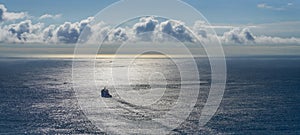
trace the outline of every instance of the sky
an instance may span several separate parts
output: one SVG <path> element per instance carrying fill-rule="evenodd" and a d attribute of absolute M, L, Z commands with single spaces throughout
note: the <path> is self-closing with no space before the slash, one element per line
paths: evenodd
<path fill-rule="evenodd" d="M 300 21 L 298 16 L 300 12 L 300 1 L 294 0 L 233 0 L 229 1 L 219 0 L 185 0 L 189 3 L 202 12 L 211 22 L 216 23 L 239 24 L 260 24 L 269 23 L 293 21 Z"/>
<path fill-rule="evenodd" d="M 197 10 L 207 19 L 208 23 L 201 20 L 197 21 L 189 18 L 190 16 L 185 13 L 185 9 L 179 9 L 169 14 L 184 15 L 187 21 L 177 20 L 162 20 L 153 16 L 147 17 L 139 18 L 130 26 L 117 28 L 113 28 L 111 22 L 105 22 L 99 21 L 98 25 L 89 25 L 95 20 L 94 16 L 100 11 L 112 4 L 118 2 L 118 0 L 91 0 L 87 1 L 79 0 L 66 1 L 58 0 L 0 0 L 0 44 L 30 44 L 34 43 L 43 44 L 73 44 L 77 42 L 84 29 L 88 28 L 91 39 L 103 39 L 108 35 L 108 41 L 120 42 L 138 40 L 145 40 L 140 33 L 149 32 L 154 35 L 153 38 L 158 39 L 163 38 L 156 33 L 163 32 L 173 36 L 180 41 L 187 42 L 193 42 L 189 29 L 190 29 L 200 37 L 205 40 L 209 40 L 210 33 L 206 30 L 207 27 L 214 28 L 222 44 L 253 45 L 300 45 L 300 20 L 299 16 L 300 12 L 300 1 L 294 0 L 232 0 L 228 1 L 220 0 L 183 0 L 183 2 L 188 4 Z M 146 4 L 140 4 L 132 4 L 130 9 L 119 9 L 130 12 L 137 12 L 134 10 L 148 5 Z M 169 0 L 160 1 L 160 5 L 173 5 Z M 118 13 L 119 17 L 125 16 L 127 12 L 120 13 L 111 11 L 112 16 Z M 161 9 L 153 7 L 154 10 L 169 10 L 167 9 Z M 91 42 L 93 41 L 87 38 L 87 41 Z"/>
<path fill-rule="evenodd" d="M 233 0 L 229 1 L 219 0 L 184 0 L 184 1 L 197 9 L 212 23 L 240 24 L 259 24 L 279 22 L 296 21 L 300 21 L 299 15 L 300 11 L 300 1 L 294 0 Z M 4 4 L 10 11 L 21 12 L 27 12 L 31 15 L 37 17 L 41 16 L 45 14 L 62 14 L 64 17 L 57 22 L 70 21 L 78 21 L 86 18 L 89 16 L 93 16 L 101 10 L 111 4 L 119 0 L 91 0 L 87 1 L 79 0 L 72 0 L 72 2 L 67 1 L 55 0 L 11 0 L 0 0 L 0 3 Z M 180 10 L 177 12 L 181 12 Z"/>

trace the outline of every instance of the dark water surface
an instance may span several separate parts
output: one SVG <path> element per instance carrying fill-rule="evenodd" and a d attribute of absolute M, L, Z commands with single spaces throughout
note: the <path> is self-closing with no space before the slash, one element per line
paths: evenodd
<path fill-rule="evenodd" d="M 199 134 L 300 134 L 300 58 L 295 57 L 271 58 L 250 57 L 248 58 L 227 58 L 227 64 L 228 72 L 227 85 L 223 100 L 216 114 L 205 127 L 195 130 L 192 124 L 184 124 L 173 131 L 176 133 L 185 134 L 197 132 Z M 2 59 L 0 62 L 0 134 L 32 134 L 36 133 L 41 134 L 101 134 L 101 130 L 92 124 L 78 107 L 76 98 L 72 89 L 72 60 L 56 60 Z M 200 69 L 204 75 L 203 81 L 209 81 L 209 76 L 205 69 Z M 162 63 L 160 59 L 154 59 L 158 63 Z M 192 123 L 198 123 L 189 119 L 187 119 Z M 191 117 L 194 117 L 192 112 Z"/>

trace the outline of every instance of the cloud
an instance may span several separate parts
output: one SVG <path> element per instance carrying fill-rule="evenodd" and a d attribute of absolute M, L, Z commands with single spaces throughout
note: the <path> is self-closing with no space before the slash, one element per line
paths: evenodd
<path fill-rule="evenodd" d="M 255 27 L 243 26 L 249 28 L 257 36 L 261 36 L 266 35 L 274 37 L 292 37 L 300 34 L 300 29 L 297 28 L 300 26 L 300 21 L 291 21 L 287 22 L 277 22 L 273 23 L 259 24 L 255 24 Z"/>
<path fill-rule="evenodd" d="M 40 15 L 39 20 L 48 19 L 57 19 L 62 17 L 62 14 L 50 15 L 52 14 L 45 14 L 41 16 Z"/>
<path fill-rule="evenodd" d="M 274 37 L 268 36 L 260 36 L 256 38 L 256 43 L 259 45 L 300 45 L 300 38 L 291 37 L 289 38 Z"/>
<path fill-rule="evenodd" d="M 208 36 L 207 29 L 206 31 L 207 24 L 203 21 L 196 21 L 193 27 L 193 31 L 198 35 L 204 38 L 207 38 Z"/>
<path fill-rule="evenodd" d="M 160 23 L 159 27 L 159 31 L 163 33 L 173 37 L 182 42 L 194 42 L 194 40 L 191 34 L 188 30 L 184 23 L 179 21 L 173 20 L 167 20 L 167 21 Z M 162 36 L 162 38 L 167 40 L 169 38 L 167 37 Z"/>
<path fill-rule="evenodd" d="M 17 13 L 11 12 L 6 12 L 4 15 L 4 19 L 7 20 L 14 20 L 23 19 L 29 16 L 28 15 L 28 14 L 24 12 Z"/>
<path fill-rule="evenodd" d="M 24 12 L 8 12 L 6 7 L 4 6 L 6 5 L 0 4 L 0 22 L 5 21 L 9 21 L 13 20 L 22 19 L 28 17 L 28 14 Z"/>
<path fill-rule="evenodd" d="M 43 37 L 43 42 L 48 43 L 54 43 L 56 42 L 56 38 L 55 37 L 56 35 L 55 30 L 56 26 L 54 25 L 50 25 L 44 29 L 42 33 Z"/>
<path fill-rule="evenodd" d="M 130 37 L 127 39 L 142 41 L 153 41 L 155 40 L 164 41 L 175 40 L 169 38 L 172 37 L 180 41 L 185 42 L 194 42 L 194 40 L 192 34 L 187 28 L 188 28 L 184 23 L 180 21 L 172 20 L 159 21 L 157 18 L 153 17 L 143 17 L 138 20 L 140 21 L 133 25 L 132 30 L 128 29 L 126 30 L 127 34 L 132 36 L 131 32 L 132 34 L 133 32 L 135 37 Z"/>
<path fill-rule="evenodd" d="M 238 28 L 234 28 L 236 29 L 233 29 L 227 32 L 225 32 L 221 38 L 221 40 L 225 43 L 242 44 L 253 44 L 255 42 L 255 38 L 251 32 L 250 32 L 248 28 L 242 28 L 244 29 Z"/>
<path fill-rule="evenodd" d="M 16 37 L 13 36 L 12 33 L 11 33 L 6 29 L 8 28 L 0 28 L 0 42 L 3 43 L 15 43 L 14 40 L 16 40 Z"/>
<path fill-rule="evenodd" d="M 216 28 L 202 21 L 196 21 L 191 29 L 194 34 L 194 36 L 183 22 L 174 20 L 159 20 L 154 17 L 145 17 L 138 20 L 135 24 L 127 25 L 124 27 L 113 28 L 104 22 L 99 22 L 93 25 L 89 24 L 94 20 L 93 16 L 77 22 L 66 22 L 60 25 L 53 25 L 46 26 L 42 23 L 34 23 L 30 20 L 24 20 L 18 23 L 0 25 L 0 43 L 39 43 L 44 44 L 48 43 L 53 44 L 73 44 L 78 42 L 79 36 L 82 43 L 97 44 L 104 40 L 111 43 L 118 42 L 122 42 L 150 41 L 148 42 L 157 41 L 166 42 L 173 41 L 174 38 L 182 42 L 195 42 L 195 35 L 201 40 L 213 40 L 214 34 L 209 31 L 212 28 Z M 300 45 L 300 38 L 292 37 L 285 38 L 276 36 L 256 35 L 251 32 L 249 27 L 228 26 L 223 33 L 218 34 L 219 38 L 224 45 L 229 45 L 233 44 L 240 45 L 284 45 L 288 44 L 295 45 Z M 279 24 L 267 26 L 270 27 L 278 27 L 281 25 Z M 265 28 L 261 26 L 253 27 L 254 29 Z M 147 33 L 147 35 L 143 35 L 143 33 Z"/>
<path fill-rule="evenodd" d="M 86 29 L 86 31 L 84 32 L 88 33 L 86 36 L 89 36 L 90 33 L 88 32 L 91 32 L 91 29 L 89 23 L 90 22 L 93 20 L 93 17 L 89 17 L 89 18 L 76 23 L 66 22 L 58 27 L 56 34 L 57 38 L 60 42 L 67 43 L 75 43 L 77 42 L 80 35 L 84 29 L 85 27 Z"/>
<path fill-rule="evenodd" d="M 285 38 L 281 37 L 269 36 L 264 35 L 256 36 L 254 36 L 253 32 L 252 34 L 248 28 L 236 28 L 224 33 L 222 37 L 220 37 L 221 40 L 224 45 L 230 45 L 234 44 L 241 45 L 300 45 L 300 38 L 292 37 Z"/>
<path fill-rule="evenodd" d="M 136 23 L 133 27 L 133 28 L 137 35 L 138 34 L 148 32 L 153 32 L 155 30 L 157 23 L 158 25 L 158 20 L 153 17 L 144 17 L 140 19 L 140 22 Z"/>
<path fill-rule="evenodd" d="M 260 3 L 262 4 L 258 4 L 257 7 L 260 8 L 271 9 L 275 7 L 270 6 L 265 3 Z"/>
<path fill-rule="evenodd" d="M 4 5 L 0 4 L 0 21 L 3 21 L 4 19 L 4 14 L 6 11 L 7 10 Z"/>
<path fill-rule="evenodd" d="M 45 28 L 43 23 L 37 23 L 33 24 L 31 20 L 25 20 L 20 22 L 20 23 L 5 25 L 6 26 L 0 28 L 1 32 L 0 37 L 1 41 L 0 42 L 13 43 L 34 43 L 32 42 L 39 43 L 65 43 L 69 44 L 76 43 L 81 33 L 85 30 L 85 34 L 87 39 L 90 34 L 91 36 L 92 31 L 89 24 L 93 19 L 93 17 L 90 17 L 86 19 L 79 22 L 72 23 L 70 22 L 66 22 L 63 24 L 58 26 L 52 25 L 46 26 Z M 84 39 L 84 37 L 81 38 Z"/>
<path fill-rule="evenodd" d="M 277 7 L 269 5 L 265 3 L 261 3 L 257 5 L 257 7 L 263 9 L 278 10 L 278 11 L 285 10 L 290 7 L 293 6 L 293 3 L 288 3 L 280 7 Z"/>
<path fill-rule="evenodd" d="M 111 41 L 115 41 L 120 42 L 127 41 L 129 38 L 127 34 L 125 29 L 123 28 L 117 28 L 113 30 L 112 31 L 108 37 L 108 40 Z"/>
<path fill-rule="evenodd" d="M 43 25 L 42 23 L 32 24 L 31 20 L 26 20 L 16 24 L 12 24 L 5 28 L 11 33 L 11 34 L 19 40 L 21 41 L 25 41 L 30 40 L 28 41 L 37 40 L 38 37 L 39 38 L 40 31 L 43 27 Z"/>
<path fill-rule="evenodd" d="M 133 26 L 133 30 L 135 33 L 136 37 L 141 39 L 142 40 L 147 41 L 152 40 L 153 32 L 155 31 L 155 27 L 156 29 L 158 22 L 159 24 L 158 20 L 153 17 L 144 17 L 140 19 L 138 23 L 137 23 Z"/>
<path fill-rule="evenodd" d="M 300 37 L 293 37 L 293 35 L 299 35 L 299 30 L 297 28 L 300 22 L 291 22 L 271 24 L 262 24 L 254 26 L 242 26 L 220 25 L 215 25 L 211 26 L 203 21 L 196 21 L 190 29 L 183 22 L 175 20 L 167 20 L 154 17 L 142 17 L 134 24 L 127 25 L 124 27 L 113 28 L 104 22 L 99 22 L 93 25 L 89 24 L 95 19 L 92 17 L 76 22 L 65 22 L 58 25 L 50 24 L 46 27 L 44 23 L 32 23 L 44 19 L 57 19 L 61 17 L 61 14 L 45 14 L 37 18 L 33 17 L 38 20 L 29 20 L 29 15 L 25 12 L 9 12 L 4 4 L 0 4 L 0 43 L 36 43 L 71 44 L 78 43 L 79 36 L 82 43 L 97 44 L 104 40 L 107 42 L 144 41 L 150 42 L 155 41 L 167 42 L 172 41 L 174 38 L 182 42 L 195 42 L 195 36 L 196 35 L 200 40 L 213 40 L 214 33 L 212 33 L 211 29 L 218 29 L 218 35 L 223 44 L 254 45 L 283 45 L 287 44 L 300 45 Z M 276 10 L 284 10 L 295 5 L 292 3 L 288 3 L 280 7 L 276 7 L 265 3 L 257 4 L 257 8 Z M 193 36 L 190 30 L 194 33 Z M 285 35 L 280 34 L 285 32 Z"/>
<path fill-rule="evenodd" d="M 78 28 L 77 24 L 73 24 L 70 22 L 66 22 L 62 25 L 61 25 L 58 27 L 57 36 L 60 41 L 66 43 L 76 43 L 78 39 L 80 32 Z"/>
<path fill-rule="evenodd" d="M 100 43 L 105 39 L 109 38 L 107 37 L 109 33 L 111 30 L 110 26 L 108 26 L 103 22 L 99 22 L 95 24 L 90 27 L 91 33 L 93 34 L 89 35 L 89 37 L 86 43 L 95 44 Z"/>

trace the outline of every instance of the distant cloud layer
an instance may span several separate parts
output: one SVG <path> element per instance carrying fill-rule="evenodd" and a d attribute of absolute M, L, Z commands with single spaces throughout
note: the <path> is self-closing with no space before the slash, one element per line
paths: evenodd
<path fill-rule="evenodd" d="M 229 29 L 218 36 L 223 44 L 254 45 L 286 45 L 284 44 L 300 45 L 300 38 L 292 37 L 288 38 L 274 37 L 261 35 L 257 36 L 250 31 L 250 28 L 246 27 L 220 26 L 211 26 L 202 21 L 196 21 L 193 26 L 188 27 L 185 23 L 177 20 L 163 20 L 153 17 L 143 17 L 138 19 L 134 24 L 122 26 L 115 28 L 103 22 L 99 22 L 93 25 L 89 24 L 95 19 L 92 17 L 76 22 L 66 22 L 58 25 L 39 23 L 40 20 L 47 19 L 57 19 L 61 17 L 61 14 L 51 15 L 53 14 L 45 14 L 39 17 L 35 21 L 28 19 L 27 13 L 21 12 L 8 12 L 5 6 L 0 4 L 0 22 L 5 22 L 0 24 L 0 43 L 26 43 L 69 44 L 73 44 L 79 41 L 92 44 L 97 44 L 104 40 L 108 42 L 143 41 L 147 42 L 156 41 L 164 42 L 172 40 L 170 38 L 183 42 L 195 42 L 196 40 L 195 36 L 201 40 L 211 40 L 213 35 L 206 29 L 215 28 Z M 273 8 L 266 5 L 258 5 L 259 8 Z M 9 22 L 13 20 L 20 20 L 15 23 Z M 288 4 L 287 6 L 292 6 L 292 4 Z"/>

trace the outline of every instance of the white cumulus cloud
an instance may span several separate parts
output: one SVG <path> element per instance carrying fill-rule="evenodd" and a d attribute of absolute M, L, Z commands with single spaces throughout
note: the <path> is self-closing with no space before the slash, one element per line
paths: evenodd
<path fill-rule="evenodd" d="M 140 21 L 133 26 L 133 30 L 135 33 L 136 37 L 141 39 L 142 40 L 147 41 L 152 40 L 153 33 L 155 30 L 159 22 L 158 21 L 158 20 L 153 17 L 143 17 L 139 20 Z"/>
<path fill-rule="evenodd" d="M 88 19 L 80 21 L 81 22 L 70 23 L 72 22 L 66 22 L 58 27 L 56 34 L 58 40 L 63 43 L 75 43 L 77 42 L 80 35 L 84 29 L 85 27 L 86 29 L 86 34 L 88 30 L 89 31 L 90 31 L 90 27 L 89 22 L 91 22 L 93 19 L 93 17 L 89 17 Z M 89 36 L 89 34 L 86 35 Z"/>
<path fill-rule="evenodd" d="M 26 20 L 16 24 L 11 24 L 5 27 L 4 26 L 4 30 L 7 30 L 10 34 L 6 36 L 9 36 L 10 36 L 10 38 L 15 38 L 13 41 L 18 42 L 18 41 L 23 42 L 27 42 L 25 41 L 32 42 L 38 42 L 40 38 L 41 40 L 40 34 L 43 27 L 43 24 L 41 23 L 34 24 L 30 21 L 32 20 Z M 8 39 L 10 39 L 9 38 L 5 38 Z"/>
<path fill-rule="evenodd" d="M 227 32 L 225 32 L 221 38 L 221 40 L 225 43 L 242 44 L 253 44 L 255 42 L 255 38 L 251 32 L 250 32 L 248 28 L 242 28 L 244 29 L 239 28 L 235 28 Z"/>
<path fill-rule="evenodd" d="M 114 41 L 118 42 L 127 41 L 129 38 L 127 34 L 125 29 L 123 28 L 115 28 L 117 29 L 113 29 L 111 33 L 110 34 L 109 36 L 108 34 L 108 40 L 110 41 Z"/>
<path fill-rule="evenodd" d="M 159 26 L 159 31 L 178 40 L 182 42 L 194 42 L 194 39 L 191 33 L 187 28 L 188 28 L 183 22 L 174 20 L 168 20 L 164 22 L 162 22 Z M 169 37 L 162 37 L 163 39 L 167 39 Z"/>

